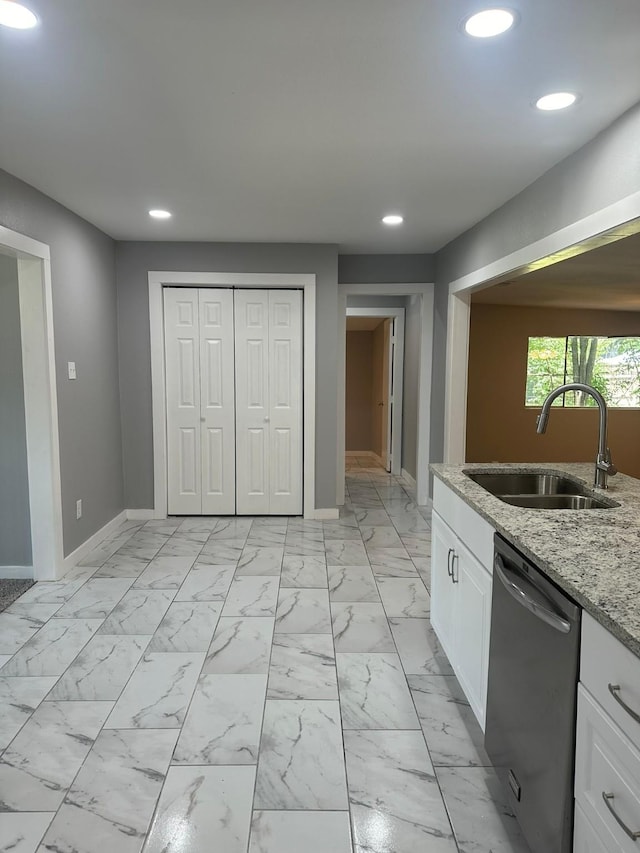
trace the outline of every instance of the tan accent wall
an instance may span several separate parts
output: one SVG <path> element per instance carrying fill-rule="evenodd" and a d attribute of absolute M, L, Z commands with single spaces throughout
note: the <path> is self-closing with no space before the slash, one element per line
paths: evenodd
<path fill-rule="evenodd" d="M 556 309 L 474 304 L 471 311 L 468 385 L 466 459 L 470 462 L 554 462 L 593 461 L 597 452 L 598 411 L 554 408 L 551 412 L 546 434 L 541 436 L 536 434 L 536 419 L 539 409 L 525 407 L 525 396 L 528 338 L 533 336 L 596 335 L 640 335 L 640 313 L 586 310 Z M 640 478 L 640 409 L 615 409 L 610 411 L 609 439 L 613 460 L 619 471 Z"/>
<path fill-rule="evenodd" d="M 350 451 L 373 451 L 373 390 L 372 381 L 373 331 L 346 331 L 346 398 L 345 403 L 346 421 L 345 450 Z"/>

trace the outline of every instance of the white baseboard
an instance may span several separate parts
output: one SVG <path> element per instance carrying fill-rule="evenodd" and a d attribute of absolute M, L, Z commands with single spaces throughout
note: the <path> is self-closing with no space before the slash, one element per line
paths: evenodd
<path fill-rule="evenodd" d="M 408 483 L 411 487 L 416 488 L 416 481 L 414 477 L 407 471 L 403 468 L 401 471 L 401 476 L 403 480 Z"/>
<path fill-rule="evenodd" d="M 321 508 L 317 509 L 314 509 L 311 518 L 315 520 L 337 520 L 339 517 L 339 512 L 338 508 Z"/>
<path fill-rule="evenodd" d="M 127 520 L 151 520 L 157 517 L 153 509 L 128 509 L 126 512 L 126 516 Z"/>
<path fill-rule="evenodd" d="M 67 572 L 86 556 L 106 538 L 118 528 L 118 526 L 127 520 L 127 511 L 124 510 L 97 531 L 70 554 L 63 559 L 63 574 Z"/>
<path fill-rule="evenodd" d="M 34 573 L 33 566 L 0 566 L 0 578 L 5 579 L 33 579 Z"/>

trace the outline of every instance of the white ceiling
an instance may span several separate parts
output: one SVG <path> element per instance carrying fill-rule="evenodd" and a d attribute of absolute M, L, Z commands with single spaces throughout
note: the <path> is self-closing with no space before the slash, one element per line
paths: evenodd
<path fill-rule="evenodd" d="M 459 31 L 460 19 L 485 4 L 474 0 L 86 0 L 30 0 L 42 23 L 36 31 L 0 33 L 0 166 L 56 198 L 118 239 L 144 239 L 321 242 L 338 243 L 342 251 L 433 251 L 489 213 L 596 134 L 640 99 L 640 3 L 636 0 L 522 0 L 507 4 L 520 10 L 521 22 L 512 32 L 492 40 L 471 40 Z M 537 95 L 557 89 L 580 90 L 583 101 L 564 113 L 543 114 L 530 107 Z M 406 225 L 390 230 L 378 222 L 385 212 L 404 212 Z M 151 222 L 146 209 L 160 206 L 175 212 L 170 222 Z"/>
<path fill-rule="evenodd" d="M 528 273 L 513 281 L 504 282 L 472 294 L 472 303 L 531 306 L 554 308 L 573 308 L 630 311 L 640 311 L 640 234 L 636 234 L 565 260 Z"/>

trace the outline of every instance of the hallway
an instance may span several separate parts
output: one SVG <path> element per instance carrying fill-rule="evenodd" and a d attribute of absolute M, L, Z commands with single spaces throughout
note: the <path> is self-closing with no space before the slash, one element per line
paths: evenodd
<path fill-rule="evenodd" d="M 44 850 L 67 853 L 198 853 L 208 849 L 234 853 L 413 853 L 527 853 L 516 824 L 501 804 L 496 777 L 484 752 L 480 730 L 431 631 L 429 620 L 430 513 L 415 506 L 409 488 L 363 456 L 347 459 L 347 502 L 338 521 L 307 521 L 297 518 L 181 518 L 126 524 L 59 583 L 37 583 L 0 617 L 0 749 L 0 849 L 28 853 Z"/>

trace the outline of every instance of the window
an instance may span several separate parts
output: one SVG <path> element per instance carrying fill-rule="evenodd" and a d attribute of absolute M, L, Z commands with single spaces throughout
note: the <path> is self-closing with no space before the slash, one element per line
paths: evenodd
<path fill-rule="evenodd" d="M 526 406 L 541 406 L 549 392 L 560 385 L 572 382 L 579 382 L 591 385 L 601 392 L 610 407 L 640 407 L 640 337 L 615 337 L 567 336 L 563 337 L 530 337 L 528 343 L 527 378 L 525 402 Z M 576 392 L 569 392 L 558 397 L 552 405 L 568 407 L 594 407 L 596 403 L 591 396 Z"/>

